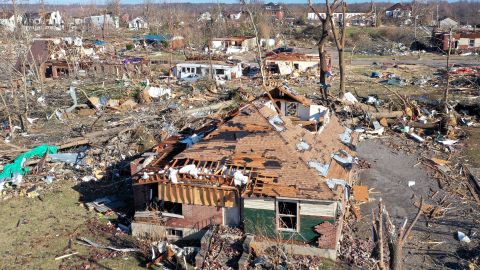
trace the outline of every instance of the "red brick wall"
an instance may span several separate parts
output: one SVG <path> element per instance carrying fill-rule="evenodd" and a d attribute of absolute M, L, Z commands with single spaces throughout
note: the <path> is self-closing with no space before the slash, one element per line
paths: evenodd
<path fill-rule="evenodd" d="M 210 224 L 210 218 L 212 218 L 215 224 L 222 224 L 222 210 L 221 208 L 206 206 L 191 205 L 183 204 L 182 209 L 183 219 L 177 218 L 172 218 L 167 221 L 166 226 L 170 227 L 185 228 L 191 228 L 195 227 L 200 230 Z"/>

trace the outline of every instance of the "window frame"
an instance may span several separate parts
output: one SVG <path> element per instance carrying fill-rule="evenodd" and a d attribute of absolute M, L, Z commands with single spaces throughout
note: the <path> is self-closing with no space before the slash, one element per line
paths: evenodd
<path fill-rule="evenodd" d="M 280 200 L 276 200 L 275 204 L 276 218 L 276 227 L 278 231 L 285 232 L 291 232 L 296 233 L 300 231 L 300 202 L 298 201 L 290 200 L 286 199 L 282 199 Z M 294 215 L 284 214 L 280 214 L 279 203 L 283 203 L 281 202 L 294 203 L 296 204 L 296 214 Z M 296 218 L 296 228 L 284 228 L 280 226 L 281 218 L 282 217 L 291 217 L 293 216 L 297 217 Z"/>
<path fill-rule="evenodd" d="M 475 47 L 475 39 L 469 39 L 469 47 Z"/>

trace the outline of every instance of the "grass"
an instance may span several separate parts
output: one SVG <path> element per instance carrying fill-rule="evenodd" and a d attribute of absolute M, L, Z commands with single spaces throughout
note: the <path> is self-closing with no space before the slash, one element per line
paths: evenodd
<path fill-rule="evenodd" d="M 39 190 L 42 200 L 37 198 L 17 197 L 0 202 L 0 212 L 3 216 L 0 220 L 0 269 L 67 269 L 86 264 L 91 264 L 104 269 L 142 269 L 139 265 L 139 260 L 131 255 L 107 259 L 99 258 L 94 262 L 88 261 L 94 256 L 107 252 L 75 244 L 75 238 L 80 236 L 104 243 L 109 243 L 111 235 L 95 231 L 87 222 L 92 220 L 105 224 L 106 220 L 99 220 L 98 215 L 85 209 L 79 202 L 79 193 L 72 189 L 74 183 L 69 181 L 53 183 L 48 190 Z M 56 257 L 78 251 L 80 254 L 61 260 L 55 260 Z M 69 250 L 69 240 L 72 244 Z"/>
<path fill-rule="evenodd" d="M 467 128 L 467 131 L 469 135 L 469 137 L 465 143 L 464 155 L 465 154 L 466 155 L 466 159 L 468 159 L 468 163 L 474 167 L 480 167 L 480 128 L 476 127 L 478 128 Z"/>

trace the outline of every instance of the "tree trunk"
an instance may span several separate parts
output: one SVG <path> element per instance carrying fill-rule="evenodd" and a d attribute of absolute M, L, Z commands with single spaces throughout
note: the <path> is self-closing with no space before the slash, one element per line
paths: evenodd
<path fill-rule="evenodd" d="M 403 270 L 403 244 L 399 239 L 391 248 L 391 252 L 393 252 L 392 256 L 391 254 L 390 269 L 393 270 Z"/>
<path fill-rule="evenodd" d="M 344 56 L 344 52 L 343 48 L 338 50 L 340 76 L 340 90 L 339 97 L 342 99 L 345 93 L 345 65 Z"/>
<path fill-rule="evenodd" d="M 324 45 L 323 44 L 319 44 L 318 48 L 319 54 L 319 58 L 320 78 L 320 87 L 322 95 L 325 100 L 328 100 L 328 89 L 326 85 L 327 61 L 326 57 L 327 59 L 326 53 L 324 49 Z"/>

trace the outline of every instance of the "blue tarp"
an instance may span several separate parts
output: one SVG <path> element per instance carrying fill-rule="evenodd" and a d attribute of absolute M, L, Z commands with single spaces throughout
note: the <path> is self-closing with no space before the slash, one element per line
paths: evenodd
<path fill-rule="evenodd" d="M 94 44 L 97 46 L 105 45 L 106 43 L 106 42 L 99 40 L 97 40 L 97 42 L 96 40 Z"/>

